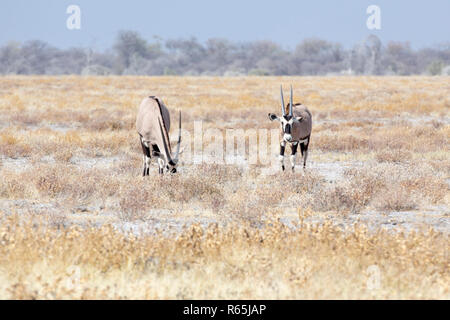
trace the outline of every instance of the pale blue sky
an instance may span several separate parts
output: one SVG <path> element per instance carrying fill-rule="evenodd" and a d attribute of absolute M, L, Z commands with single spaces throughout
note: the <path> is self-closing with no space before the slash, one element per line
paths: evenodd
<path fill-rule="evenodd" d="M 214 37 L 226 38 L 235 41 L 264 40 L 272 40 L 288 48 L 292 48 L 304 38 L 315 37 L 340 42 L 348 47 L 365 38 L 368 34 L 373 33 L 380 37 L 383 42 L 392 40 L 403 41 L 410 41 L 413 47 L 418 48 L 450 41 L 450 0 L 431 0 L 427 1 L 413 0 L 310 0 L 306 1 L 282 0 L 179 0 L 141 1 L 135 0 L 117 1 L 95 0 L 0 0 L 0 46 L 9 41 L 43 40 L 62 48 L 73 46 L 90 46 L 101 50 L 111 46 L 118 30 L 136 30 L 150 41 L 155 34 L 165 39 L 195 37 L 201 41 Z M 67 14 L 65 9 L 71 4 L 79 5 L 81 9 L 81 30 L 70 31 L 66 27 Z M 381 9 L 381 30 L 368 30 L 366 26 L 367 15 L 366 8 L 372 4 L 378 5 Z"/>

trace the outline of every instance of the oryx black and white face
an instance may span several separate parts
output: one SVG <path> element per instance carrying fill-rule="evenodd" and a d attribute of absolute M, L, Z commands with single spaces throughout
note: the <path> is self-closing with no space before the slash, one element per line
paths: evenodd
<path fill-rule="evenodd" d="M 176 173 L 177 171 L 176 166 L 177 168 L 177 163 L 173 164 L 175 165 L 167 164 L 166 167 L 166 171 L 172 173 Z"/>
<path fill-rule="evenodd" d="M 283 133 L 283 140 L 287 142 L 292 142 L 293 138 L 292 133 L 295 122 L 301 122 L 302 118 L 303 117 L 294 117 L 290 115 L 286 115 L 279 117 L 275 114 L 271 113 L 270 112 L 269 117 L 271 121 L 279 121 L 281 126 L 281 129 Z"/>

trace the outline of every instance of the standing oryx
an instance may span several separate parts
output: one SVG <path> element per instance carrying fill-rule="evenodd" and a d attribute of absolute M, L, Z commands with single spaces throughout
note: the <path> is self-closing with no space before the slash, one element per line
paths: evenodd
<path fill-rule="evenodd" d="M 139 135 L 142 148 L 144 154 L 143 158 L 144 162 L 143 176 L 149 175 L 149 167 L 152 155 L 158 159 L 159 173 L 163 174 L 165 168 L 172 173 L 176 173 L 176 168 L 178 161 L 178 157 L 180 153 L 181 133 L 181 110 L 179 114 L 179 131 L 177 148 L 173 157 L 172 154 L 169 137 L 170 123 L 170 115 L 168 110 L 159 97 L 151 96 L 144 99 L 140 105 L 136 121 L 136 127 Z"/>
<path fill-rule="evenodd" d="M 281 132 L 283 136 L 282 140 L 280 143 L 280 160 L 283 172 L 285 170 L 284 161 L 284 155 L 286 143 L 290 143 L 292 152 L 290 160 L 292 171 L 294 171 L 296 155 L 298 144 L 300 144 L 301 152 L 303 159 L 303 168 L 305 168 L 308 152 L 308 148 L 312 127 L 312 116 L 309 110 L 304 106 L 301 103 L 293 104 L 293 91 L 291 85 L 290 100 L 288 105 L 289 111 L 289 115 L 286 112 L 283 95 L 283 90 L 281 86 L 281 98 L 282 116 L 280 117 L 272 113 L 269 113 L 269 119 L 272 121 L 276 120 L 281 122 Z"/>

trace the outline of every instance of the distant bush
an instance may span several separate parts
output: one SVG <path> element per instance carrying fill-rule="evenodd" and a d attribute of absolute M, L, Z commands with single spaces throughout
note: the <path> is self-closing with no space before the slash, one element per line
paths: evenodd
<path fill-rule="evenodd" d="M 441 74 L 443 69 L 445 65 L 444 62 L 440 61 L 434 61 L 428 66 L 427 71 L 432 75 L 439 75 Z"/>
<path fill-rule="evenodd" d="M 444 75 L 450 75 L 450 65 L 447 65 L 447 66 L 443 68 L 441 74 Z"/>
<path fill-rule="evenodd" d="M 87 75 L 85 76 L 92 75 L 96 75 L 103 76 L 111 74 L 112 72 L 110 69 L 104 66 L 98 65 L 89 65 L 91 66 L 87 66 L 82 70 L 81 75 Z"/>
<path fill-rule="evenodd" d="M 81 48 L 59 49 L 41 41 L 30 41 L 23 44 L 12 42 L 0 47 L 0 74 L 71 74 L 94 75 L 122 74 L 127 75 L 198 75 L 213 76 L 252 75 L 256 76 L 277 75 L 330 75 L 353 74 L 396 75 L 425 74 L 437 75 L 450 73 L 444 66 L 450 65 L 450 49 L 448 45 L 418 50 L 413 50 L 408 42 L 391 42 L 383 45 L 378 37 L 371 35 L 350 49 L 345 49 L 341 44 L 319 39 L 305 39 L 292 50 L 283 49 L 279 44 L 269 41 L 257 41 L 242 43 L 236 43 L 223 39 L 212 38 L 201 44 L 196 38 L 184 39 L 170 39 L 164 42 L 157 38 L 150 43 L 135 31 L 120 31 L 111 50 L 103 52 L 95 52 L 91 49 Z"/>

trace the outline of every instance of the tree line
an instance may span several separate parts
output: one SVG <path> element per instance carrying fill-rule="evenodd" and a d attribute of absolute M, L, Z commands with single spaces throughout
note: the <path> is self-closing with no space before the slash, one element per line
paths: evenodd
<path fill-rule="evenodd" d="M 34 74 L 57 75 L 73 74 L 92 75 L 210 75 L 227 76 L 250 75 L 343 75 L 347 74 L 370 75 L 402 75 L 425 74 L 433 75 L 450 74 L 450 43 L 443 44 L 430 48 L 412 49 L 408 42 L 390 42 L 384 45 L 376 35 L 371 35 L 348 50 L 338 43 L 312 38 L 303 40 L 292 50 L 283 49 L 279 44 L 270 41 L 234 42 L 224 39 L 214 38 L 202 43 L 195 38 L 163 40 L 156 37 L 149 41 L 134 31 L 120 31 L 111 49 L 101 52 L 88 48 L 77 47 L 68 49 L 59 49 L 45 42 L 37 40 L 21 43 L 11 42 L 0 47 L 0 75 L 12 74 L 25 75 Z"/>

